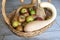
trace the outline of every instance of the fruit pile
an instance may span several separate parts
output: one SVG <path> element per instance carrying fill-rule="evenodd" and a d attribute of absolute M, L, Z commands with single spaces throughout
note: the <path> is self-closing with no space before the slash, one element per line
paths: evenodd
<path fill-rule="evenodd" d="M 21 8 L 19 12 L 18 22 L 17 20 L 12 22 L 12 24 L 13 28 L 14 28 L 19 31 L 23 31 L 22 32 L 24 31 L 24 27 L 27 26 L 25 25 L 33 21 L 38 20 L 42 21 L 43 19 L 42 18 L 37 16 L 36 13 L 37 8 L 34 6 L 30 8 Z"/>

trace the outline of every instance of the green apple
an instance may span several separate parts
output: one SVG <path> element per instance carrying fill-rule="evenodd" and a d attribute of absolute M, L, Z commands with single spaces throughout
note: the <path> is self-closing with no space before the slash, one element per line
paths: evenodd
<path fill-rule="evenodd" d="M 21 11 L 21 13 L 26 13 L 27 11 L 27 9 L 26 8 L 22 8 Z"/>
<path fill-rule="evenodd" d="M 31 16 L 32 15 L 35 15 L 36 14 L 34 10 L 30 11 Z"/>
<path fill-rule="evenodd" d="M 19 24 L 19 22 L 17 21 L 15 21 L 12 23 L 13 27 L 17 27 Z"/>
<path fill-rule="evenodd" d="M 28 16 L 26 20 L 28 22 L 30 22 L 34 20 L 35 19 L 31 16 Z"/>

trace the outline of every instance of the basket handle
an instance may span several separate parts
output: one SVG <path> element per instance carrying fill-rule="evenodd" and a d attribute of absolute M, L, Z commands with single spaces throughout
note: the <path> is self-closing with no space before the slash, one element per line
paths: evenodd
<path fill-rule="evenodd" d="M 6 8 L 5 10 L 6 6 L 5 8 L 6 0 L 2 0 L 2 14 L 4 18 L 4 19 L 8 25 L 9 23 L 10 25 L 10 21 L 6 14 Z M 32 0 L 31 4 L 32 3 L 33 5 L 36 1 L 37 0 Z M 48 0 L 48 2 L 51 2 L 51 0 Z M 25 0 L 20 0 L 21 2 Z"/>
<path fill-rule="evenodd" d="M 2 14 L 4 18 L 4 19 L 8 25 L 9 24 L 10 24 L 9 18 L 7 17 L 6 13 L 5 9 L 6 11 L 5 6 L 6 0 L 2 0 Z"/>

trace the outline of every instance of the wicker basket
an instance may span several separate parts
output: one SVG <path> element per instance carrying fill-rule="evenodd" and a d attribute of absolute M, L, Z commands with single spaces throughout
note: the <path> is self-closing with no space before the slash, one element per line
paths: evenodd
<path fill-rule="evenodd" d="M 12 12 L 7 16 L 5 10 L 5 6 L 6 0 L 2 0 L 2 14 L 6 23 L 8 24 L 10 30 L 17 35 L 21 37 L 21 36 L 24 37 L 32 37 L 42 33 L 43 32 L 50 27 L 53 23 L 48 24 L 48 25 L 43 28 L 42 29 L 31 32 L 28 33 L 16 31 L 11 25 L 10 22 L 11 18 L 13 17 L 16 12 L 16 10 L 15 10 Z M 36 1 L 37 0 L 32 0 L 32 3 L 25 6 L 28 7 L 33 6 Z M 51 0 L 47 0 L 50 2 L 51 2 Z M 20 0 L 22 1 L 24 0 Z"/>

